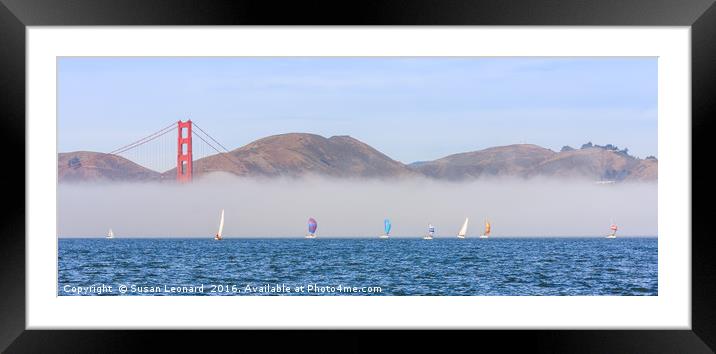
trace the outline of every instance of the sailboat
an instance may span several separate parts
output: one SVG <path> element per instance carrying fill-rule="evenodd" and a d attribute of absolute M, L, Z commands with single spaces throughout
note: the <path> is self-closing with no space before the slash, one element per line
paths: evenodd
<path fill-rule="evenodd" d="M 224 223 L 224 211 L 222 208 L 220 220 L 219 227 L 217 234 L 215 234 L 214 240 L 222 240 L 222 235 Z"/>
<path fill-rule="evenodd" d="M 114 238 L 114 234 L 111 228 L 110 228 L 107 234 L 106 239 L 112 239 Z"/>
<path fill-rule="evenodd" d="M 317 221 L 312 217 L 308 219 L 308 233 L 305 237 L 305 238 L 310 239 L 315 239 L 317 236 L 316 237 Z"/>
<path fill-rule="evenodd" d="M 466 235 L 469 219 L 470 218 L 466 218 L 463 224 L 458 233 L 457 237 L 461 239 L 464 239 Z"/>
<path fill-rule="evenodd" d="M 486 218 L 485 220 L 485 229 L 482 235 L 480 235 L 480 238 L 484 238 L 484 239 L 488 238 L 491 231 L 491 227 L 490 223 Z"/>
<path fill-rule="evenodd" d="M 384 222 L 384 234 L 378 237 L 381 239 L 388 239 L 389 237 L 389 235 L 392 225 L 389 219 L 385 219 Z"/>
<path fill-rule="evenodd" d="M 428 227 L 428 233 L 427 235 L 423 237 L 423 239 L 428 240 L 432 240 L 435 232 L 435 227 L 431 224 L 429 224 Z"/>
<path fill-rule="evenodd" d="M 610 227 L 611 233 L 606 236 L 606 238 L 611 239 L 617 238 L 616 237 L 616 233 L 618 229 L 617 225 L 613 223 L 612 223 Z"/>

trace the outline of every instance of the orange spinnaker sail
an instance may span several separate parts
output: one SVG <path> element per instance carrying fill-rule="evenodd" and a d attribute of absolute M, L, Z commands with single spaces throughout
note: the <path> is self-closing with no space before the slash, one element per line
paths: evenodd
<path fill-rule="evenodd" d="M 491 228 L 489 221 L 486 220 L 485 225 L 485 235 L 489 235 Z"/>

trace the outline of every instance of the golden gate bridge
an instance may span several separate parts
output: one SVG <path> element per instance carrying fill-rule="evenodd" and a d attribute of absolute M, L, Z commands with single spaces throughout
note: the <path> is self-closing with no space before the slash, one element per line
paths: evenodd
<path fill-rule="evenodd" d="M 183 183 L 190 182 L 194 174 L 194 161 L 211 155 L 218 154 L 233 163 L 238 164 L 231 156 L 228 149 L 194 122 L 190 120 L 184 121 L 179 120 L 140 139 L 111 151 L 108 153 L 123 157 L 139 165 L 154 171 L 166 174 L 176 168 L 176 181 Z M 198 144 L 194 144 L 194 137 L 199 139 Z M 176 131 L 176 135 L 169 134 Z"/>

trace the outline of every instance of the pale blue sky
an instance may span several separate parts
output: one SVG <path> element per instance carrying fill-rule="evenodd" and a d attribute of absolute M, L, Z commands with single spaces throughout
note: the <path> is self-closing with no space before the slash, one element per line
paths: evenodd
<path fill-rule="evenodd" d="M 439 158 L 451 154 L 516 143 L 532 143 L 558 151 L 564 144 L 577 147 L 588 141 L 603 145 L 608 143 L 629 148 L 630 154 L 642 157 L 657 154 L 657 58 L 59 58 L 58 63 L 58 131 L 60 152 L 83 150 L 107 152 L 151 133 L 177 120 L 191 118 L 230 150 L 269 135 L 292 132 L 307 132 L 325 136 L 350 135 L 405 163 Z"/>

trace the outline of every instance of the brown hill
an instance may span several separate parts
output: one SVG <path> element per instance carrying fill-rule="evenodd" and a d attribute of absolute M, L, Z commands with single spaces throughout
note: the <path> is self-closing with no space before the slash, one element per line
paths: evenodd
<path fill-rule="evenodd" d="M 640 159 L 630 156 L 626 152 L 600 147 L 588 147 L 557 152 L 534 145 L 522 144 L 494 147 L 478 151 L 456 154 L 432 161 L 414 163 L 408 166 L 392 159 L 364 143 L 348 136 L 335 136 L 328 138 L 312 134 L 292 133 L 265 137 L 228 153 L 213 155 L 194 161 L 194 176 L 199 177 L 210 172 L 228 172 L 239 176 L 262 177 L 286 176 L 291 177 L 314 175 L 347 178 L 391 178 L 413 176 L 425 176 L 437 179 L 454 180 L 463 180 L 487 177 L 531 177 L 540 176 L 621 181 L 657 181 L 658 163 L 657 159 Z M 162 174 L 145 168 L 119 156 L 93 152 L 82 151 L 59 154 L 58 162 L 59 181 L 137 181 L 174 180 L 175 168 Z"/>
<path fill-rule="evenodd" d="M 530 172 L 531 176 L 538 175 L 560 177 L 582 177 L 600 180 L 613 180 L 617 181 L 632 180 L 648 181 L 657 179 L 657 160 L 642 160 L 617 151 L 599 148 L 584 148 L 578 150 L 564 151 L 559 153 L 535 166 Z"/>
<path fill-rule="evenodd" d="M 429 177 L 441 179 L 457 180 L 491 176 L 518 176 L 523 177 L 527 176 L 534 166 L 556 155 L 554 151 L 531 144 L 518 144 L 491 148 L 478 151 L 455 154 L 437 160 L 409 165 L 415 170 Z"/>
<path fill-rule="evenodd" d="M 629 175 L 624 179 L 627 181 L 658 181 L 658 161 L 655 159 L 640 159 L 639 164 L 632 168 Z"/>
<path fill-rule="evenodd" d="M 263 138 L 228 153 L 213 155 L 194 161 L 194 175 L 198 177 L 203 174 L 218 171 L 230 172 L 239 176 L 267 177 L 286 176 L 293 177 L 309 175 L 316 175 L 336 177 L 395 177 L 417 175 L 403 164 L 392 159 L 366 144 L 349 136 L 335 136 L 328 138 L 313 134 L 297 133 L 290 133 Z M 175 169 L 164 173 L 173 176 Z"/>
<path fill-rule="evenodd" d="M 617 151 L 595 147 L 557 152 L 534 145 L 519 144 L 485 149 L 478 151 L 451 155 L 434 161 L 411 164 L 411 168 L 433 178 L 455 180 L 494 176 L 532 177 L 539 176 L 574 178 L 586 178 L 596 180 L 631 181 L 648 181 L 657 180 L 658 161 L 654 159 L 642 160 Z"/>
<path fill-rule="evenodd" d="M 129 160 L 117 155 L 85 151 L 76 151 L 78 152 L 58 153 L 58 182 L 88 181 L 146 181 L 159 180 L 161 174 L 141 166 Z"/>

